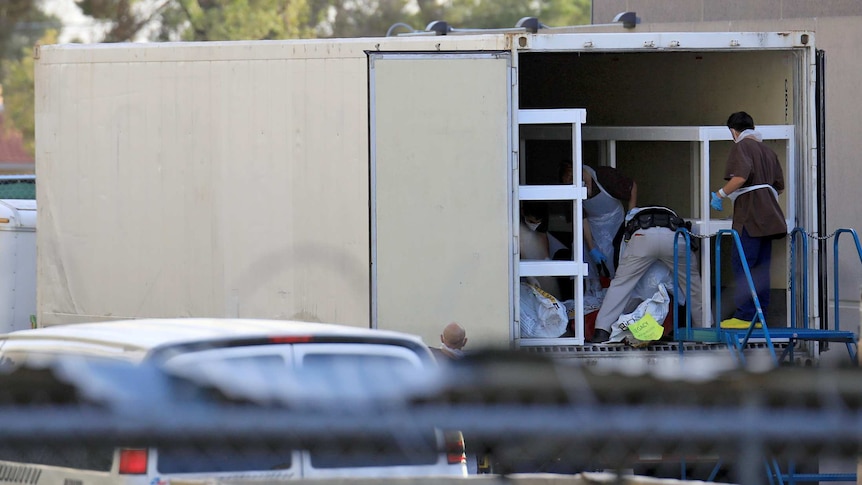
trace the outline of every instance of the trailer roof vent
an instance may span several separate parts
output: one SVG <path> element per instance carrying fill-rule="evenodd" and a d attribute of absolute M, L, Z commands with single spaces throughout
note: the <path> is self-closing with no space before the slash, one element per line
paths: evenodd
<path fill-rule="evenodd" d="M 621 23 L 624 28 L 629 29 L 635 28 L 637 24 L 641 22 L 641 19 L 637 17 L 636 12 L 627 11 L 618 13 L 613 19 L 611 23 L 599 24 L 591 24 L 586 27 L 595 27 L 599 26 L 603 27 L 610 26 L 615 26 Z"/>
<path fill-rule="evenodd" d="M 640 23 L 640 19 L 637 17 L 636 12 L 627 11 L 619 13 L 615 16 L 612 22 L 617 23 L 621 22 L 624 28 L 630 29 L 635 28 L 638 23 Z"/>
<path fill-rule="evenodd" d="M 451 26 L 445 21 L 436 20 L 429 23 L 426 27 L 426 32 L 434 32 L 438 35 L 446 35 L 453 30 Z"/>
<path fill-rule="evenodd" d="M 515 25 L 516 28 L 524 28 L 527 32 L 532 33 L 537 33 L 539 29 L 546 28 L 547 26 L 543 24 L 535 17 L 522 17 Z"/>

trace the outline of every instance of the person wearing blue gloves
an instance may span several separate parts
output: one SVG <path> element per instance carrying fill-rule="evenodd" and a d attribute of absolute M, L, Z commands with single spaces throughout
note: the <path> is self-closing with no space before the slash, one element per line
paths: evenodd
<path fill-rule="evenodd" d="M 726 197 L 727 195 L 722 187 L 722 189 L 719 189 L 719 193 L 713 192 L 711 194 L 711 200 L 710 204 L 713 209 L 717 211 L 722 211 L 723 209 L 722 197 Z"/>
<path fill-rule="evenodd" d="M 583 229 L 586 254 L 594 264 L 590 265 L 589 278 L 598 281 L 598 269 L 604 265 L 608 272 L 607 276 L 611 278 L 615 275 L 615 263 L 617 248 L 615 248 L 614 240 L 623 225 L 626 212 L 637 206 L 637 185 L 634 180 L 626 176 L 614 167 L 600 166 L 595 169 L 583 165 L 582 180 L 587 189 L 587 198 L 583 202 Z M 562 164 L 559 180 L 564 184 L 571 184 L 573 180 L 572 164 L 569 160 Z"/>
<path fill-rule="evenodd" d="M 589 254 L 595 263 L 599 264 L 606 263 L 608 259 L 604 255 L 599 249 L 594 247 L 594 248 L 590 250 Z"/>
<path fill-rule="evenodd" d="M 762 142 L 762 136 L 755 128 L 753 118 L 745 112 L 740 111 L 730 115 L 726 123 L 735 142 L 727 158 L 724 178 L 727 182 L 719 189 L 711 194 L 710 206 L 717 211 L 723 210 L 723 199 L 730 199 L 733 206 L 732 227 L 739 235 L 745 259 L 748 265 L 762 310 L 766 313 L 769 303 L 771 254 L 773 240 L 783 238 L 787 233 L 785 217 L 778 201 L 778 195 L 785 189 L 783 172 L 776 153 L 767 145 Z M 756 316 L 756 307 L 745 276 L 742 259 L 734 244 L 731 261 L 734 278 L 734 301 L 736 308 L 732 318 L 720 322 L 721 328 L 748 328 Z"/>

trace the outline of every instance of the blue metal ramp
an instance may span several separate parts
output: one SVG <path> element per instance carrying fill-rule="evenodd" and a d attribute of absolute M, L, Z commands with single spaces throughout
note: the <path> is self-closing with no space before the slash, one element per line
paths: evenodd
<path fill-rule="evenodd" d="M 768 327 L 758 298 L 753 283 L 747 263 L 743 257 L 742 262 L 746 277 L 757 311 L 755 316 L 747 329 L 718 329 L 741 362 L 745 361 L 743 350 L 750 339 L 764 339 L 775 363 L 779 364 L 786 358 L 793 363 L 793 353 L 797 343 L 803 341 L 845 343 L 852 363 L 857 364 L 858 335 L 854 332 L 840 329 L 839 308 L 835 305 L 835 314 L 834 329 L 809 328 L 808 283 L 808 250 L 806 234 L 802 228 L 795 228 L 790 233 L 790 269 L 791 315 L 789 327 Z M 738 251 L 743 252 L 738 234 L 734 229 L 718 231 L 716 242 L 716 290 L 717 296 L 716 313 L 716 321 L 720 322 L 720 244 L 723 235 L 731 235 Z M 862 262 L 862 248 L 855 230 L 851 229 L 840 229 L 835 233 L 834 250 L 834 285 L 835 301 L 839 298 L 838 280 L 839 282 L 838 243 L 840 234 L 849 232 L 853 236 L 860 259 Z M 803 252 L 803 267 L 801 274 L 803 288 L 801 298 L 803 305 L 803 314 L 801 319 L 797 318 L 796 305 L 797 300 L 796 263 L 796 239 L 802 240 Z M 773 339 L 787 340 L 788 344 L 780 357 L 776 354 Z"/>
<path fill-rule="evenodd" d="M 691 328 L 691 297 L 690 276 L 687 280 L 685 326 L 679 326 L 678 306 L 673 304 L 674 326 L 674 340 L 681 344 L 679 348 L 681 354 L 684 342 L 725 343 L 741 362 L 745 362 L 744 351 L 751 340 L 764 341 L 774 362 L 778 365 L 786 359 L 793 363 L 795 348 L 800 341 L 845 343 L 852 364 L 857 364 L 858 335 L 852 331 L 840 329 L 839 310 L 836 304 L 834 329 L 809 328 L 808 255 L 807 233 L 801 228 L 795 228 L 790 233 L 790 289 L 792 304 L 788 327 L 768 327 L 760 302 L 757 296 L 747 262 L 742 258 L 746 280 L 756 307 L 756 314 L 746 329 L 720 329 L 721 301 L 721 242 L 724 236 L 731 237 L 737 251 L 742 252 L 741 242 L 738 233 L 732 229 L 721 230 L 716 233 L 715 252 L 715 290 L 716 294 L 715 325 L 711 328 Z M 839 236 L 846 232 L 853 236 L 859 256 L 862 263 L 862 246 L 854 229 L 840 229 L 835 232 L 834 251 L 834 288 L 836 302 L 839 297 L 838 283 L 839 279 L 838 249 Z M 678 261 L 680 237 L 684 239 L 686 250 L 686 273 L 691 276 L 690 232 L 681 227 L 676 232 L 674 247 L 674 260 Z M 680 301 L 679 276 L 679 263 L 674 264 L 674 301 Z M 796 270 L 797 240 L 802 242 L 802 272 Z M 775 340 L 788 343 L 779 357 L 775 350 Z M 801 299 L 803 309 L 801 319 L 797 314 L 797 303 Z M 797 295 L 799 283 L 796 279 L 801 279 L 802 287 L 801 296 Z"/>

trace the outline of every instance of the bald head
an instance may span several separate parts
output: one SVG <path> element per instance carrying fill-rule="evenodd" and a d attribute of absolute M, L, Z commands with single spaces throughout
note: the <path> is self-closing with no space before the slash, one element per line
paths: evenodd
<path fill-rule="evenodd" d="M 445 327 L 441 336 L 441 342 L 445 344 L 448 347 L 454 349 L 461 349 L 467 343 L 466 332 L 459 324 L 452 322 Z"/>

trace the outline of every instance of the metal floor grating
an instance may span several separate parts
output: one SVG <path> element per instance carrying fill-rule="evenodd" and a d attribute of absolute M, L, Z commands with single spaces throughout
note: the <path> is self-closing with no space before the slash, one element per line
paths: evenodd
<path fill-rule="evenodd" d="M 521 351 L 546 355 L 556 358 L 599 357 L 621 356 L 634 357 L 640 356 L 649 357 L 679 357 L 680 343 L 676 342 L 658 342 L 644 347 L 634 347 L 623 344 L 609 344 L 559 345 L 527 346 L 521 347 Z M 726 344 L 722 343 L 710 343 L 684 342 L 683 347 L 683 352 L 703 352 L 707 351 L 730 352 Z M 745 350 L 769 350 L 765 342 L 749 342 Z M 787 342 L 774 342 L 775 351 L 783 350 L 787 346 Z"/>

